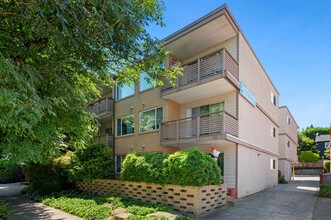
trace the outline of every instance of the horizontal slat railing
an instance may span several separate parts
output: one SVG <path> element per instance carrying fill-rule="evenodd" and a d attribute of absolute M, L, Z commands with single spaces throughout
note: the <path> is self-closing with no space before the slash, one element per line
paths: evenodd
<path fill-rule="evenodd" d="M 100 142 L 105 143 L 106 147 L 107 146 L 113 147 L 113 136 L 108 134 L 102 134 L 104 135 L 100 135 L 95 138 L 96 143 L 97 142 Z"/>
<path fill-rule="evenodd" d="M 98 101 L 94 103 L 91 107 L 92 113 L 93 111 L 96 115 L 100 116 L 108 114 L 113 114 L 114 104 L 114 100 L 111 98 L 105 98 L 103 99 Z"/>
<path fill-rule="evenodd" d="M 195 141 L 199 141 L 199 137 L 211 135 L 224 134 L 228 133 L 238 137 L 238 120 L 234 117 L 228 113 L 224 111 L 219 112 L 211 113 L 190 117 L 177 120 L 166 122 L 161 123 L 161 144 L 165 144 L 168 142 L 174 143 L 178 143 L 182 140 L 194 137 Z"/>
<path fill-rule="evenodd" d="M 235 60 L 225 48 L 224 48 L 218 52 L 214 52 L 204 57 L 202 57 L 187 64 L 183 65 L 183 76 L 178 77 L 176 87 L 174 87 L 166 80 L 164 80 L 164 84 L 161 88 L 161 94 L 166 94 L 174 92 L 179 91 L 183 88 L 188 88 L 187 85 L 192 84 L 193 86 L 201 83 L 208 82 L 208 80 L 202 81 L 205 79 L 216 76 L 223 77 L 226 69 L 229 72 L 239 81 L 239 69 L 238 64 Z"/>

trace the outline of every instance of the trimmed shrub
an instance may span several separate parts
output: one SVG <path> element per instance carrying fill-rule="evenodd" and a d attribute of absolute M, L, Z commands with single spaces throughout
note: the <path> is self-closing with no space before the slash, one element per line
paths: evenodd
<path fill-rule="evenodd" d="M 165 178 L 163 176 L 163 160 L 168 156 L 162 153 L 148 152 L 145 153 L 134 153 L 128 154 L 123 162 L 121 176 L 122 180 L 138 182 L 143 182 L 141 181 L 161 184 L 165 183 Z"/>
<path fill-rule="evenodd" d="M 106 178 L 114 178 L 114 163 L 113 154 L 110 148 L 105 145 L 106 144 L 100 143 L 93 143 L 84 148 L 80 149 L 72 156 L 70 164 L 69 174 L 70 180 L 81 180 L 85 179 Z"/>
<path fill-rule="evenodd" d="M 286 180 L 284 174 L 283 176 L 280 170 L 278 170 L 278 182 L 281 184 L 287 184 L 288 182 Z"/>
<path fill-rule="evenodd" d="M 0 160 L 0 183 L 9 183 L 20 182 L 25 181 L 25 177 L 22 170 L 22 166 L 11 162 L 7 160 Z"/>
<path fill-rule="evenodd" d="M 311 151 L 302 151 L 298 154 L 298 158 L 299 162 L 315 162 L 319 161 L 320 158 L 318 154 L 314 153 Z"/>
<path fill-rule="evenodd" d="M 216 161 L 208 155 L 202 152 L 195 148 L 190 149 L 192 150 L 178 151 L 170 155 L 165 159 L 163 163 L 164 169 L 163 173 L 167 184 L 171 184 L 193 186 L 217 185 L 221 183 L 221 172 L 218 166 Z"/>
<path fill-rule="evenodd" d="M 73 187 L 73 185 L 69 183 L 68 179 L 68 175 L 67 168 L 68 164 L 65 162 L 68 162 L 68 154 L 61 157 L 50 161 L 46 164 L 39 164 L 33 163 L 27 164 L 24 168 L 24 173 L 29 184 L 27 191 L 29 194 L 38 195 L 44 195 L 49 194 L 60 191 L 65 189 L 69 189 Z"/>

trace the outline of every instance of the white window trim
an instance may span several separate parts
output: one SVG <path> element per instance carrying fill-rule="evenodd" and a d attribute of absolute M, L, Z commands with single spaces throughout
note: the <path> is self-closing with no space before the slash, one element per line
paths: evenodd
<path fill-rule="evenodd" d="M 118 135 L 118 125 L 117 120 L 119 119 L 123 120 L 121 119 L 128 116 L 131 116 L 132 115 L 134 119 L 134 114 L 130 114 L 128 115 L 122 116 L 118 118 L 116 118 L 115 125 L 115 131 L 116 137 L 121 137 L 130 136 L 134 135 L 135 131 L 133 133 L 129 134 L 128 134 L 122 135 L 124 134 Z M 135 126 L 133 122 L 133 126 L 135 129 Z"/>
<path fill-rule="evenodd" d="M 275 138 L 277 137 L 277 132 L 276 128 L 272 125 L 271 126 L 271 136 Z"/>
<path fill-rule="evenodd" d="M 156 112 L 157 114 L 157 109 L 162 108 L 162 122 L 164 118 L 164 107 L 162 106 L 158 106 L 160 107 L 157 107 L 146 110 L 139 112 L 139 133 L 145 133 L 152 132 L 160 130 L 160 125 L 158 129 L 157 127 L 157 119 Z M 154 110 L 155 114 L 155 128 L 154 130 L 146 131 L 141 131 L 141 114 L 148 111 L 152 111 L 150 110 Z"/>
<path fill-rule="evenodd" d="M 291 123 L 290 117 L 288 115 L 287 117 L 287 124 L 290 125 Z"/>
<path fill-rule="evenodd" d="M 270 160 L 270 169 L 272 170 L 276 170 L 276 166 L 277 168 L 276 164 L 277 166 L 276 161 L 276 160 L 272 158 Z M 275 162 L 275 168 L 273 165 Z"/>

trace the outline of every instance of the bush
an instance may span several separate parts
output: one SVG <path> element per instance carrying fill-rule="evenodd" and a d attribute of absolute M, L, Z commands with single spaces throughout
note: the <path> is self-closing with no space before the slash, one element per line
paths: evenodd
<path fill-rule="evenodd" d="M 123 162 L 121 176 L 122 180 L 138 182 L 143 182 L 141 181 L 148 182 L 162 184 L 166 181 L 163 175 L 163 161 L 167 156 L 166 154 L 150 152 L 145 153 L 132 153 L 126 156 L 125 160 Z"/>
<path fill-rule="evenodd" d="M 288 182 L 286 180 L 284 174 L 283 176 L 280 170 L 278 170 L 278 182 L 281 184 L 287 184 Z"/>
<path fill-rule="evenodd" d="M 220 170 L 215 159 L 193 147 L 191 150 L 182 151 L 178 151 L 170 155 L 165 159 L 163 163 L 164 169 L 163 173 L 167 184 L 172 184 L 193 186 L 216 185 L 221 184 L 221 172 Z"/>
<path fill-rule="evenodd" d="M 331 198 L 331 184 L 325 184 L 321 186 L 319 192 L 319 196 L 322 197 L 326 197 Z"/>
<path fill-rule="evenodd" d="M 0 200 L 0 219 L 3 220 L 8 220 L 12 219 L 12 214 L 10 209 L 6 203 Z"/>
<path fill-rule="evenodd" d="M 320 158 L 318 154 L 314 153 L 311 151 L 301 151 L 298 156 L 299 163 L 300 162 L 315 162 L 319 161 Z"/>
<path fill-rule="evenodd" d="M 53 160 L 49 160 L 47 164 L 39 164 L 33 163 L 27 164 L 24 168 L 24 172 L 29 183 L 27 191 L 28 193 L 36 195 L 43 195 L 50 194 L 54 192 L 58 192 L 62 190 L 72 188 L 73 186 L 68 180 L 68 174 L 67 169 L 70 157 L 68 155 L 64 155 L 60 157 Z"/>
<path fill-rule="evenodd" d="M 324 168 L 324 172 L 326 173 L 330 173 L 330 161 L 324 161 L 324 165 L 323 163 Z"/>
<path fill-rule="evenodd" d="M 20 182 L 25 181 L 25 177 L 22 170 L 22 166 L 20 165 L 15 164 L 7 160 L 0 160 L 0 183 L 9 183 Z"/>
<path fill-rule="evenodd" d="M 85 148 L 79 149 L 73 156 L 70 164 L 69 175 L 70 179 L 73 180 L 93 179 L 102 178 L 114 178 L 114 165 L 113 154 L 110 148 L 105 145 L 106 144 L 100 143 L 92 143 Z"/>

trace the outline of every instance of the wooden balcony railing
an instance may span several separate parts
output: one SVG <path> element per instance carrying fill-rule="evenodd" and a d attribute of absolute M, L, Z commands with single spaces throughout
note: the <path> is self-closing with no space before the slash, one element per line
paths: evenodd
<path fill-rule="evenodd" d="M 114 100 L 111 98 L 105 98 L 101 100 L 96 102 L 96 103 L 91 106 L 91 109 L 95 114 L 99 116 L 108 115 L 112 115 L 114 111 Z"/>
<path fill-rule="evenodd" d="M 166 122 L 161 123 L 161 130 L 160 134 L 161 136 L 160 140 L 162 145 L 169 143 L 180 143 L 184 139 L 194 138 L 196 142 L 199 142 L 200 137 L 204 137 L 212 135 L 231 134 L 238 137 L 238 121 L 236 118 L 224 111 L 220 111 L 222 112 L 203 114 L 204 115 L 190 117 L 172 121 Z"/>
<path fill-rule="evenodd" d="M 101 142 L 106 144 L 106 146 L 113 147 L 113 135 L 105 134 L 101 135 L 100 135 L 95 138 L 96 143 L 97 142 Z"/>
<path fill-rule="evenodd" d="M 235 79 L 239 80 L 239 68 L 238 64 L 235 60 L 225 48 L 224 48 L 219 51 L 213 53 L 207 56 L 198 59 L 190 63 L 183 66 L 183 76 L 177 77 L 176 87 L 174 88 L 169 82 L 165 81 L 161 89 L 161 95 L 165 95 L 171 93 L 194 86 L 214 80 L 220 78 L 224 77 L 226 71 L 230 72 Z"/>

